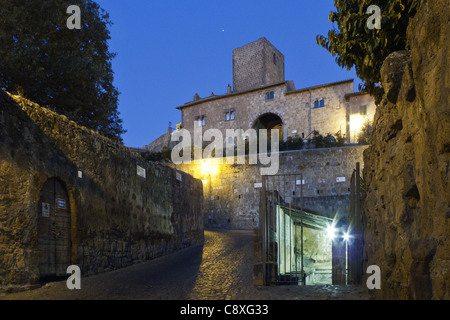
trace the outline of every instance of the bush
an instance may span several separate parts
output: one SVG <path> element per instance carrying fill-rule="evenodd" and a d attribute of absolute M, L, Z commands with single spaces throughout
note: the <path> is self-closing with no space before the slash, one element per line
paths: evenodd
<path fill-rule="evenodd" d="M 321 135 L 318 131 L 313 131 L 313 135 L 311 139 L 307 140 L 309 141 L 307 142 L 315 148 L 324 148 L 341 147 L 345 145 L 345 135 L 342 135 L 341 132 L 336 133 L 335 136 L 332 135 L 328 133 L 326 136 Z"/>
<path fill-rule="evenodd" d="M 294 136 L 296 137 L 288 137 L 287 141 L 280 141 L 280 151 L 300 150 L 303 149 L 304 144 L 304 140 L 300 137 L 298 136 Z"/>

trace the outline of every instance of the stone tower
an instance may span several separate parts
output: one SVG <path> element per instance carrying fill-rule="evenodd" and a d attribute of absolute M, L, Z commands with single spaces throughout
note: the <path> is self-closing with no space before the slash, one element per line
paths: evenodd
<path fill-rule="evenodd" d="M 285 79 L 284 55 L 275 48 L 267 39 L 263 37 L 256 41 L 239 48 L 233 50 L 233 84 L 235 92 L 241 92 L 283 82 Z"/>

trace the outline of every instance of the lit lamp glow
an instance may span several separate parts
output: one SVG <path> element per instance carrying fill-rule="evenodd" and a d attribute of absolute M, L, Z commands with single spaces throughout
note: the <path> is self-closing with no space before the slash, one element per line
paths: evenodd
<path fill-rule="evenodd" d="M 344 239 L 347 243 L 349 241 L 351 237 L 349 232 L 345 232 L 347 233 L 344 233 Z"/>
<path fill-rule="evenodd" d="M 336 236 L 336 231 L 337 231 L 335 227 L 333 225 L 329 225 L 331 226 L 328 226 L 326 230 L 328 238 L 331 240 L 334 240 Z"/>
<path fill-rule="evenodd" d="M 350 116 L 350 131 L 351 135 L 353 132 L 353 139 L 355 139 L 351 142 L 355 142 L 357 136 L 364 124 L 365 120 L 362 116 L 358 114 L 355 114 Z"/>
<path fill-rule="evenodd" d="M 213 176 L 214 175 L 218 172 L 218 167 L 209 160 L 203 160 L 201 164 L 201 170 L 203 174 L 207 176 L 209 175 Z"/>

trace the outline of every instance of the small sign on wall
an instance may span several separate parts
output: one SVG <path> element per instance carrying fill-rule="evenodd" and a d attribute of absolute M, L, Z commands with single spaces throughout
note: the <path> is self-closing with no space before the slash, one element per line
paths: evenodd
<path fill-rule="evenodd" d="M 177 172 L 176 175 L 176 179 L 181 182 L 182 180 L 182 175 L 181 174 Z"/>
<path fill-rule="evenodd" d="M 296 185 L 305 185 L 305 180 L 296 180 Z"/>
<path fill-rule="evenodd" d="M 57 205 L 59 209 L 66 209 L 66 201 L 63 199 L 57 199 Z"/>
<path fill-rule="evenodd" d="M 262 188 L 262 183 L 255 183 L 254 186 L 255 190 L 256 189 Z"/>
<path fill-rule="evenodd" d="M 45 217 L 49 217 L 50 213 L 50 204 L 46 203 L 42 203 L 42 216 Z"/>
<path fill-rule="evenodd" d="M 146 170 L 138 165 L 137 168 L 137 175 L 143 178 L 146 178 Z"/>
<path fill-rule="evenodd" d="M 344 177 L 337 177 L 336 180 L 337 184 L 338 183 L 346 182 L 346 178 Z"/>

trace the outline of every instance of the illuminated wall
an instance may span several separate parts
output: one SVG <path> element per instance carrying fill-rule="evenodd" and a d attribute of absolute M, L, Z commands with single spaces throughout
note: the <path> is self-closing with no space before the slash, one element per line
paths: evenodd
<path fill-rule="evenodd" d="M 259 215 L 260 195 L 262 179 L 260 172 L 262 164 L 254 165 L 249 164 L 247 157 L 245 165 L 231 165 L 219 163 L 207 163 L 172 165 L 180 170 L 190 174 L 203 182 L 205 221 L 206 226 L 230 229 L 243 229 L 250 230 L 259 226 Z M 304 196 L 305 206 L 311 209 L 332 214 L 339 212 L 347 212 L 349 201 L 349 182 L 357 161 L 362 164 L 363 152 L 367 146 L 349 146 L 340 148 L 316 149 L 286 152 L 280 153 L 280 167 L 279 174 L 299 173 L 302 166 L 305 181 L 304 190 Z M 300 197 L 297 193 L 294 197 Z"/>

